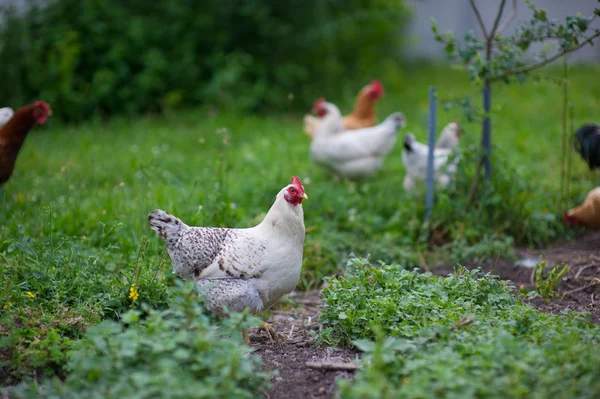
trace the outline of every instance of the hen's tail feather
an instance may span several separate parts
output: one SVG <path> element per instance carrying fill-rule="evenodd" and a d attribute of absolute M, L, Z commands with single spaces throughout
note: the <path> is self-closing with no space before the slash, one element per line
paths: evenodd
<path fill-rule="evenodd" d="M 304 120 L 304 132 L 311 137 L 313 137 L 316 129 L 317 124 L 319 123 L 319 119 L 311 115 L 305 115 Z"/>
<path fill-rule="evenodd" d="M 151 228 L 157 232 L 167 243 L 171 243 L 177 241 L 180 237 L 183 231 L 189 227 L 176 217 L 162 210 L 155 210 L 148 215 L 148 222 Z"/>
<path fill-rule="evenodd" d="M 405 136 L 404 141 L 404 147 L 407 152 L 412 152 L 413 150 L 413 137 L 409 134 Z"/>

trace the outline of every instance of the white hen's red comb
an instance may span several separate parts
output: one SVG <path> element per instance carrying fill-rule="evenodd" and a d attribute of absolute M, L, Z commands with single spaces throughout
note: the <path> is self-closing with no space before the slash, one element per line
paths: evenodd
<path fill-rule="evenodd" d="M 293 185 L 295 185 L 301 193 L 305 193 L 305 191 L 301 181 L 298 176 L 293 176 L 291 180 Z"/>
<path fill-rule="evenodd" d="M 313 105 L 313 112 L 317 113 L 321 108 L 323 108 L 326 101 L 325 98 L 320 98 L 316 100 Z"/>

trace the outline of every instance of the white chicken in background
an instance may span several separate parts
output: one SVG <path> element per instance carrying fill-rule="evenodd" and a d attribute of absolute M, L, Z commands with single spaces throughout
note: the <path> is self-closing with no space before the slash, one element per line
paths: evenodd
<path fill-rule="evenodd" d="M 14 113 L 13 109 L 9 107 L 3 107 L 5 108 L 0 108 L 0 127 L 1 127 L 7 123 L 12 117 Z"/>
<path fill-rule="evenodd" d="M 338 108 L 333 104 L 320 100 L 315 105 L 315 112 L 323 117 L 316 130 L 310 149 L 311 158 L 316 163 L 329 167 L 342 177 L 353 179 L 358 178 L 365 178 L 374 174 L 382 165 L 384 157 L 390 152 L 395 144 L 398 130 L 405 125 L 404 115 L 399 112 L 392 114 L 377 126 L 349 131 L 341 130 L 341 114 Z"/>
<path fill-rule="evenodd" d="M 314 103 L 312 111 L 321 118 L 319 122 L 315 127 L 314 133 L 314 137 L 320 137 L 321 139 L 333 137 L 336 134 L 344 132 L 343 118 L 339 109 L 333 104 L 329 103 L 328 104 L 324 98 L 320 98 Z"/>
<path fill-rule="evenodd" d="M 460 125 L 455 120 L 445 126 L 441 133 L 439 138 L 434 148 L 440 148 L 453 149 L 457 147 L 458 145 L 461 133 Z"/>
<path fill-rule="evenodd" d="M 165 241 L 175 274 L 186 280 L 195 280 L 199 293 L 206 298 L 205 304 L 210 311 L 221 314 L 224 305 L 230 310 L 242 311 L 248 307 L 253 314 L 269 308 L 284 295 L 289 293 L 296 287 L 301 271 L 305 231 L 302 200 L 308 198 L 298 177 L 292 177 L 292 183 L 280 190 L 272 206 L 262 222 L 255 227 L 243 229 L 198 227 L 190 227 L 174 216 L 162 210 L 155 210 L 148 217 L 149 224 Z M 263 327 L 272 341 L 278 341 L 277 334 L 267 323 L 263 322 Z M 244 341 L 250 344 L 247 332 L 243 331 Z"/>
<path fill-rule="evenodd" d="M 446 188 L 456 172 L 459 159 L 455 157 L 452 162 L 448 162 L 459 142 L 460 134 L 460 127 L 456 122 L 452 122 L 445 127 L 442 132 L 439 141 L 446 147 L 434 149 L 434 172 L 435 180 L 441 188 Z M 402 156 L 403 163 L 406 173 L 403 184 L 405 191 L 409 192 L 413 190 L 417 180 L 425 181 L 427 173 L 427 163 L 429 147 L 417 141 L 412 133 L 408 133 L 405 138 Z"/>

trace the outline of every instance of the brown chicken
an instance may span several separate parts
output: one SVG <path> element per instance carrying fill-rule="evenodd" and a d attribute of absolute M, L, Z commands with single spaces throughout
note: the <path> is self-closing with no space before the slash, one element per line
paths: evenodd
<path fill-rule="evenodd" d="M 356 98 L 354 109 L 351 114 L 344 117 L 343 122 L 344 130 L 354 130 L 369 127 L 376 125 L 377 121 L 375 110 L 375 102 L 382 97 L 384 90 L 380 82 L 373 80 L 370 84 L 362 88 Z M 304 116 L 304 132 L 313 139 L 316 127 L 321 119 L 311 115 Z"/>
<path fill-rule="evenodd" d="M 600 187 L 598 187 L 589 192 L 583 204 L 564 213 L 563 221 L 570 225 L 582 225 L 589 229 L 600 229 Z"/>
<path fill-rule="evenodd" d="M 13 172 L 16 159 L 26 137 L 35 124 L 43 125 L 52 113 L 50 106 L 46 103 L 41 101 L 37 101 L 33 104 L 25 106 L 17 110 L 9 121 L 5 125 L 0 128 L 0 187 L 9 179 Z"/>

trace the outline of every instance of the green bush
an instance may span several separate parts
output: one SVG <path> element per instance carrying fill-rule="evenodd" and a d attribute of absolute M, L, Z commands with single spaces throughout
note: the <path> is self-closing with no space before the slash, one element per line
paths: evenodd
<path fill-rule="evenodd" d="M 84 338 L 76 344 L 67 367 L 70 373 L 64 382 L 58 379 L 42 381 L 41 386 L 33 383 L 23 383 L 14 390 L 15 397 L 78 398 L 120 398 L 124 397 L 183 398 L 253 398 L 264 390 L 270 374 L 261 370 L 260 357 L 249 354 L 250 349 L 243 344 L 240 329 L 256 324 L 257 320 L 248 318 L 246 314 L 231 314 L 229 318 L 216 323 L 206 312 L 192 284 L 185 285 L 181 282 L 175 290 L 174 300 L 170 309 L 157 310 L 144 306 L 145 315 L 143 319 L 139 310 L 132 310 L 124 314 L 119 322 L 109 321 L 90 328 Z"/>
<path fill-rule="evenodd" d="M 8 7 L 4 24 L 0 30 L 0 73 L 4 83 L 0 88 L 0 96 L 7 105 L 18 106 L 38 97 L 48 101 L 59 118 L 69 121 L 76 121 L 95 116 L 149 112 L 204 103 L 247 109 L 287 109 L 306 106 L 318 95 L 335 93 L 342 89 L 342 74 L 348 78 L 344 82 L 365 80 L 377 73 L 375 65 L 397 59 L 408 9 L 402 1 L 376 0 L 294 0 L 290 1 L 266 0 L 247 2 L 211 0 L 170 0 L 151 3 L 139 0 L 51 0 L 41 8 L 34 4 L 23 16 Z"/>
<path fill-rule="evenodd" d="M 549 192 L 535 181 L 524 175 L 525 166 L 519 163 L 510 153 L 504 152 L 499 148 L 494 148 L 493 158 L 494 170 L 492 180 L 488 183 L 480 181 L 473 196 L 474 200 L 470 201 L 473 178 L 480 152 L 476 145 L 465 147 L 461 154 L 460 166 L 456 176 L 453 190 L 437 191 L 436 205 L 432 214 L 432 225 L 438 233 L 449 241 L 462 241 L 470 246 L 476 245 L 482 241 L 482 230 L 487 231 L 486 237 L 493 237 L 501 242 L 510 236 L 515 245 L 543 246 L 557 239 L 568 235 L 567 229 L 558 214 L 548 209 L 558 202 L 559 192 Z M 458 262 L 473 258 L 457 256 Z"/>
<path fill-rule="evenodd" d="M 322 319 L 328 326 L 320 338 L 330 342 L 337 340 L 347 345 L 351 342 L 364 352 L 361 370 L 353 381 L 340 380 L 340 397 L 345 398 L 528 398 L 571 397 L 592 398 L 600 396 L 600 327 L 591 323 L 579 314 L 556 316 L 539 312 L 512 295 L 510 287 L 492 275 L 460 268 L 447 278 L 403 270 L 397 266 L 382 265 L 374 268 L 365 259 L 353 259 L 344 277 L 332 278 L 323 293 L 325 304 Z"/>
<path fill-rule="evenodd" d="M 101 223 L 94 236 L 80 239 L 64 236 L 55 231 L 53 211 L 47 209 L 36 214 L 42 220 L 38 238 L 29 237 L 31 230 L 22 230 L 19 237 L 5 237 L 0 244 L 0 285 L 4 287 L 0 295 L 0 350 L 3 354 L 0 363 L 3 369 L 2 382 L 11 383 L 32 375 L 32 370 L 37 370 L 44 375 L 65 376 L 64 366 L 73 341 L 81 338 L 88 325 L 98 324 L 102 319 L 116 319 L 122 313 L 143 303 L 158 308 L 168 306 L 167 284 L 173 278 L 171 273 L 165 273 L 167 264 L 165 259 L 144 260 L 149 244 L 144 236 L 137 251 L 125 256 L 119 251 L 119 247 L 111 243 L 111 235 L 120 230 L 118 222 L 109 228 Z M 90 242 L 98 245 L 95 250 L 89 247 Z M 132 286 L 137 294 L 136 298 L 132 296 Z"/>
<path fill-rule="evenodd" d="M 344 277 L 337 277 L 328 279 L 329 285 L 321 292 L 325 305 L 320 319 L 330 330 L 326 333 L 344 345 L 356 339 L 375 339 L 375 327 L 380 325 L 386 336 L 409 338 L 418 336 L 421 329 L 435 325 L 452 326 L 462 318 L 472 316 L 489 318 L 498 317 L 516 305 L 518 301 L 510 292 L 506 282 L 498 280 L 496 276 L 488 274 L 479 277 L 479 272 L 462 269 L 446 278 L 406 270 L 397 265 L 382 265 L 374 268 L 367 259 L 355 258 L 349 261 Z"/>
<path fill-rule="evenodd" d="M 447 329 L 423 332 L 419 340 L 407 340 L 399 338 L 380 339 L 374 343 L 369 341 L 357 342 L 358 347 L 367 352 L 363 355 L 364 367 L 352 382 L 340 381 L 340 398 L 454 398 L 459 399 L 486 398 L 597 398 L 600 394 L 600 347 L 599 328 L 580 320 L 574 320 L 540 313 L 530 308 L 522 307 L 515 312 L 518 317 L 514 320 L 503 320 L 498 322 L 499 327 L 489 326 L 477 332 L 453 332 Z"/>

